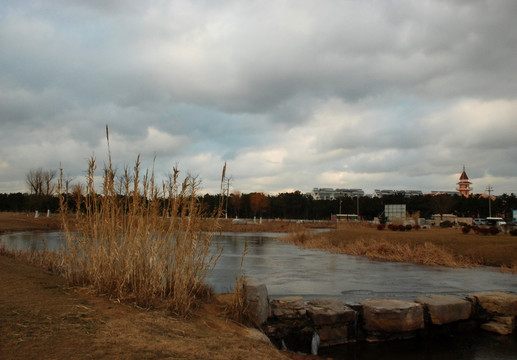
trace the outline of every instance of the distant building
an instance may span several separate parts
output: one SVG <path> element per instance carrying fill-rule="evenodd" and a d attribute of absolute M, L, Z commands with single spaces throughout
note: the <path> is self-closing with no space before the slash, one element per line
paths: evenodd
<path fill-rule="evenodd" d="M 423 195 L 422 191 L 418 190 L 392 190 L 382 189 L 384 190 L 375 189 L 371 197 L 375 197 L 379 198 L 384 196 L 395 195 L 402 195 L 406 197 Z"/>
<path fill-rule="evenodd" d="M 457 191 L 431 191 L 430 195 L 458 195 L 461 194 Z"/>
<path fill-rule="evenodd" d="M 458 187 L 456 190 L 462 195 L 466 197 L 470 197 L 470 193 L 473 189 L 469 186 L 473 183 L 470 182 L 465 170 L 465 166 L 463 166 L 463 170 L 460 176 L 459 180 L 458 184 L 457 182 Z"/>
<path fill-rule="evenodd" d="M 344 197 L 353 197 L 364 196 L 364 191 L 361 189 L 344 189 L 322 188 L 314 188 L 311 194 L 315 200 L 333 200 Z"/>

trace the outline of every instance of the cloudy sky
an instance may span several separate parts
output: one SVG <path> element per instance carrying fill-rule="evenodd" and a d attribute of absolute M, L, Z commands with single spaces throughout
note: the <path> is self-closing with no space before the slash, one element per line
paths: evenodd
<path fill-rule="evenodd" d="M 464 164 L 476 193 L 482 193 L 490 183 L 496 194 L 517 192 L 517 0 L 354 0 L 332 1 L 281 0 L 277 1 L 229 0 L 212 1 L 120 0 L 1 0 L 0 13 L 0 192 L 29 191 L 23 179 L 31 168 L 57 169 L 61 163 L 66 176 L 82 181 L 89 157 L 95 154 L 101 166 L 106 160 L 105 126 L 109 124 L 112 156 L 119 169 L 132 164 L 139 153 L 147 168 L 156 154 L 156 174 L 161 177 L 170 172 L 175 163 L 185 173 L 198 174 L 203 182 L 203 192 L 218 193 L 222 166 L 227 162 L 232 191 L 277 193 L 298 190 L 308 193 L 314 187 L 361 188 L 367 193 L 380 189 L 454 190 Z"/>

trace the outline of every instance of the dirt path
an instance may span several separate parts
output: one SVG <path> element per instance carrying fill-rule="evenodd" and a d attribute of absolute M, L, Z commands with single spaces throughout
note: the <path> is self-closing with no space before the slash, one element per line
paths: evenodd
<path fill-rule="evenodd" d="M 162 311 L 147 311 L 127 305 L 116 303 L 104 297 L 89 294 L 87 289 L 68 288 L 61 277 L 11 258 L 0 255 L 0 359 L 7 359 L 284 359 L 288 359 L 287 355 L 275 349 L 272 345 L 251 338 L 247 329 L 219 315 L 222 305 L 217 301 L 207 305 L 188 320 L 175 318 Z"/>

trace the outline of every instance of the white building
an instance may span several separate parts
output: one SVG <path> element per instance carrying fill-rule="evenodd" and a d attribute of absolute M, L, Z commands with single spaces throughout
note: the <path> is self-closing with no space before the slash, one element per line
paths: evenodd
<path fill-rule="evenodd" d="M 344 197 L 357 197 L 364 196 L 364 191 L 361 189 L 344 189 L 322 188 L 314 188 L 311 194 L 315 200 L 333 200 Z"/>
<path fill-rule="evenodd" d="M 422 191 L 418 190 L 389 190 L 385 189 L 381 190 L 379 189 L 375 189 L 371 197 L 375 197 L 379 198 L 384 196 L 393 195 L 403 195 L 406 197 L 423 195 Z"/>

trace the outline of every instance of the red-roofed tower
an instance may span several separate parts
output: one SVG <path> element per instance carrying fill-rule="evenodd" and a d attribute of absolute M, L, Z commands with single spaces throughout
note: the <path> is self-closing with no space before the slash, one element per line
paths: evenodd
<path fill-rule="evenodd" d="M 463 166 L 463 170 L 460 176 L 459 180 L 458 184 L 457 182 L 458 188 L 455 190 L 459 191 L 460 195 L 462 195 L 468 197 L 470 196 L 470 193 L 473 189 L 469 186 L 473 183 L 470 182 L 468 177 L 465 171 L 465 166 Z"/>

